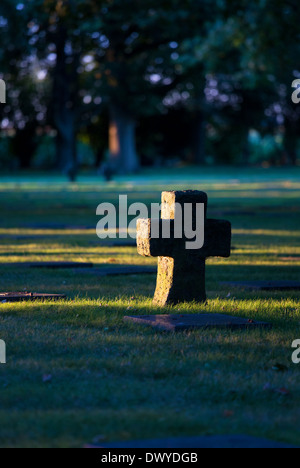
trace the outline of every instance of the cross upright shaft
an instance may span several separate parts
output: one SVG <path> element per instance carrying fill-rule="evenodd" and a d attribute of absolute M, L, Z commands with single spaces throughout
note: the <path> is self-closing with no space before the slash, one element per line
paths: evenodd
<path fill-rule="evenodd" d="M 162 219 L 158 221 L 150 220 L 139 220 L 137 228 L 137 237 L 138 253 L 144 256 L 158 256 L 158 267 L 157 282 L 154 300 L 155 305 L 163 306 L 188 301 L 206 302 L 205 273 L 205 262 L 207 257 L 229 257 L 231 249 L 231 225 L 228 221 L 216 220 L 210 220 L 206 218 L 208 200 L 205 192 L 195 191 L 162 192 Z M 180 206 L 182 211 L 182 224 L 185 217 L 186 204 L 192 205 L 192 217 L 193 231 L 196 227 L 196 204 L 203 204 L 205 220 L 204 227 L 204 247 L 194 250 L 186 249 L 186 239 L 183 228 L 183 238 L 175 238 L 175 221 L 179 215 L 178 211 Z M 170 238 L 154 238 L 153 234 L 155 223 L 160 225 L 160 233 L 166 221 L 170 223 Z"/>

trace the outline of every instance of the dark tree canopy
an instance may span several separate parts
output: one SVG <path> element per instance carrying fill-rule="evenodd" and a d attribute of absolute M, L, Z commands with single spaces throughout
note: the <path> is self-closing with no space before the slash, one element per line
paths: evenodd
<path fill-rule="evenodd" d="M 182 157 L 194 163 L 205 163 L 210 155 L 217 161 L 250 163 L 249 131 L 254 128 L 261 135 L 281 136 L 283 144 L 278 150 L 278 160 L 296 163 L 299 134 L 299 108 L 290 100 L 292 80 L 300 76 L 297 68 L 299 25 L 299 7 L 296 1 L 270 0 L 249 2 L 245 1 L 175 0 L 32 0 L 23 4 L 20 0 L 2 0 L 0 7 L 0 36 L 2 47 L 0 54 L 0 71 L 7 84 L 8 102 L 1 110 L 2 133 L 9 137 L 11 151 L 16 155 L 21 167 L 29 167 L 39 144 L 39 135 L 56 135 L 56 157 L 53 163 L 74 180 L 80 163 L 78 155 L 78 140 L 88 142 L 95 154 L 95 164 L 104 163 L 106 172 L 132 172 L 139 168 L 141 155 L 147 155 L 148 164 L 157 160 L 157 151 L 166 152 L 172 147 L 173 156 Z M 186 149 L 167 145 L 161 143 L 165 136 L 163 129 L 173 125 L 175 114 L 187 134 Z M 136 146 L 136 128 L 138 132 L 138 152 Z"/>

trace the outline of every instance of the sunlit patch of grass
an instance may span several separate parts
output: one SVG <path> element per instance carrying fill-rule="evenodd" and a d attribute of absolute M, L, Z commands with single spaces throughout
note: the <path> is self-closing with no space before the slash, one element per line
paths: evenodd
<path fill-rule="evenodd" d="M 0 366 L 0 446 L 33 446 L 78 447 L 100 435 L 107 440 L 151 438 L 165 436 L 211 434 L 248 434 L 300 445 L 298 426 L 299 416 L 299 367 L 291 363 L 292 341 L 300 338 L 300 292 L 260 292 L 220 286 L 221 281 L 289 279 L 299 279 L 300 255 L 300 198 L 299 169 L 262 171 L 258 170 L 211 170 L 191 171 L 185 169 L 169 174 L 165 171 L 158 176 L 149 170 L 129 180 L 121 177 L 107 185 L 97 179 L 82 176 L 78 184 L 68 185 L 62 178 L 28 175 L 25 179 L 16 177 L 14 181 L 0 177 L 0 199 L 2 214 L 0 229 L 0 274 L 2 291 L 21 291 L 66 293 L 67 301 L 8 304 L 0 302 L 0 338 L 7 342 L 7 366 Z M 112 240 L 102 241 L 96 237 L 96 207 L 102 201 L 116 201 L 120 193 L 129 193 L 131 201 L 158 202 L 161 189 L 203 189 L 210 194 L 209 211 L 212 217 L 230 219 L 233 225 L 233 249 L 231 259 L 209 259 L 207 263 L 207 304 L 184 304 L 164 309 L 151 305 L 156 280 L 155 275 L 141 276 L 100 277 L 75 270 L 37 270 L 13 265 L 18 262 L 53 261 L 87 261 L 100 265 L 136 264 L 153 265 L 157 260 L 139 257 L 134 247 L 110 247 Z M 203 312 L 228 314 L 273 323 L 273 330 L 229 331 L 208 330 L 176 334 L 166 334 L 124 322 L 124 315 L 163 313 L 183 313 Z M 34 228 L 27 224 L 50 222 L 65 224 L 66 229 Z"/>

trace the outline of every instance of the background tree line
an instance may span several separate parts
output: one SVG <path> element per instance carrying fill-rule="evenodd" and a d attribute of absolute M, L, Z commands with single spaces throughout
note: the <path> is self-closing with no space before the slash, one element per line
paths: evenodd
<path fill-rule="evenodd" d="M 80 166 L 102 168 L 108 178 L 115 172 L 129 173 L 138 170 L 141 164 L 156 166 L 184 161 L 195 164 L 231 163 L 244 164 L 297 164 L 300 108 L 291 101 L 291 82 L 300 76 L 299 58 L 299 7 L 296 0 L 257 0 L 252 2 L 231 0 L 26 0 L 1 0 L 0 11 L 0 77 L 7 82 L 7 104 L 0 107 L 1 138 L 0 143 L 0 168 L 5 169 L 26 168 L 58 168 L 74 180 Z"/>

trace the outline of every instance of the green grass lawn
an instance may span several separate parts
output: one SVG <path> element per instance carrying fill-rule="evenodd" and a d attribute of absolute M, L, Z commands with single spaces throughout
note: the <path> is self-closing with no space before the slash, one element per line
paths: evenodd
<path fill-rule="evenodd" d="M 300 168 L 288 169 L 179 170 L 160 172 L 146 171 L 129 179 L 120 178 L 106 185 L 95 177 L 82 176 L 77 184 L 69 185 L 62 178 L 40 175 L 0 177 L 0 265 L 1 291 L 21 291 L 67 293 L 67 301 L 8 304 L 0 302 L 0 337 L 7 343 L 7 365 L 0 365 L 0 446 L 5 447 L 80 447 L 89 442 L 151 438 L 167 436 L 224 434 L 248 434 L 300 445 L 299 367 L 291 362 L 292 342 L 300 337 L 300 292 L 272 293 L 248 292 L 219 286 L 219 281 L 249 279 L 300 279 Z M 233 250 L 231 259 L 212 259 L 207 262 L 208 304 L 182 304 L 169 311 L 222 313 L 273 322 L 273 330 L 195 332 L 176 334 L 164 334 L 123 322 L 123 315 L 166 312 L 151 305 L 155 284 L 155 275 L 101 278 L 71 270 L 44 270 L 26 269 L 13 264 L 28 261 L 86 261 L 101 265 L 131 264 L 154 265 L 156 260 L 138 256 L 135 248 L 109 247 L 109 241 L 101 242 L 96 236 L 96 208 L 102 201 L 116 201 L 119 194 L 129 194 L 129 201 L 159 202 L 161 191 L 170 189 L 201 189 L 209 194 L 209 217 L 229 219 L 233 226 Z M 68 229 L 57 228 L 63 223 Z"/>

